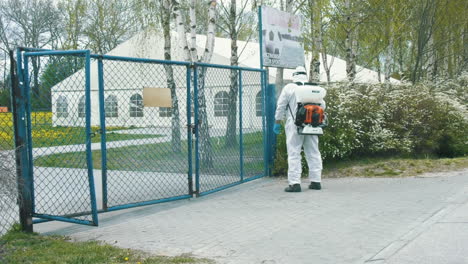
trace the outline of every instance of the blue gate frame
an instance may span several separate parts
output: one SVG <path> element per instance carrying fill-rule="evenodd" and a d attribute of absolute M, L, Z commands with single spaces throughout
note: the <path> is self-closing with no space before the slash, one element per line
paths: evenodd
<path fill-rule="evenodd" d="M 274 136 L 268 128 L 272 126 L 274 109 L 274 90 L 267 86 L 267 77 L 266 70 L 259 69 L 202 63 L 193 63 L 136 58 L 90 54 L 90 50 L 56 51 L 19 48 L 17 52 L 18 75 L 20 80 L 20 88 L 27 97 L 21 98 L 16 98 L 18 110 L 18 120 L 22 120 L 15 129 L 15 138 L 25 137 L 26 147 L 18 153 L 23 162 L 22 173 L 25 201 L 31 201 L 31 216 L 35 218 L 32 223 L 38 223 L 55 220 L 88 225 L 98 226 L 98 213 L 190 198 L 194 196 L 203 196 L 271 174 L 273 155 Z M 128 62 L 148 64 L 175 65 L 186 67 L 185 78 L 187 88 L 186 97 L 187 143 L 187 164 L 188 168 L 187 177 L 187 194 L 171 197 L 129 203 L 118 205 L 108 206 L 107 162 L 105 100 L 105 80 L 104 61 Z M 36 212 L 35 201 L 33 150 L 31 111 L 31 101 L 29 81 L 28 63 L 31 58 L 39 58 L 47 56 L 78 56 L 85 59 L 85 82 L 84 86 L 86 114 L 85 118 L 87 179 L 89 187 L 89 211 L 77 211 L 67 215 Z M 201 180 L 205 176 L 200 170 L 200 140 L 199 127 L 201 120 L 198 113 L 199 108 L 198 95 L 199 90 L 198 73 L 200 68 L 230 71 L 236 71 L 238 75 L 238 108 L 240 113 L 238 117 L 239 160 L 238 165 L 240 169 L 237 180 L 205 189 L 201 188 Z M 261 89 L 262 117 L 261 125 L 263 161 L 263 171 L 245 178 L 245 164 L 243 121 L 244 102 L 243 91 L 248 90 L 244 86 L 242 78 L 248 74 L 258 74 Z M 96 199 L 96 192 L 94 182 L 91 142 L 91 59 L 96 60 L 97 64 L 98 92 L 101 141 L 102 190 L 103 198 L 102 210 L 98 210 Z M 85 215 L 91 215 L 91 220 L 85 220 L 76 218 Z M 194 113 L 193 122 L 191 113 L 193 104 Z M 195 143 L 194 149 L 191 144 Z"/>
<path fill-rule="evenodd" d="M 31 216 L 37 218 L 32 223 L 38 223 L 46 221 L 55 220 L 80 224 L 97 226 L 98 222 L 93 170 L 91 147 L 91 114 L 90 91 L 90 54 L 89 50 L 78 50 L 74 51 L 28 51 L 24 52 L 22 57 L 18 55 L 18 72 L 21 72 L 22 81 L 20 85 L 25 97 L 22 106 L 25 107 L 18 112 L 24 113 L 27 123 L 22 125 L 26 127 L 26 135 L 27 157 L 28 161 L 23 168 L 24 174 L 24 181 L 27 191 L 30 195 L 31 207 Z M 33 150 L 32 128 L 31 115 L 32 111 L 31 106 L 31 88 L 29 82 L 29 62 L 30 58 L 39 58 L 45 56 L 77 56 L 85 58 L 85 81 L 84 88 L 85 94 L 86 124 L 85 128 L 86 140 L 86 160 L 90 202 L 89 207 L 89 211 L 81 212 L 74 212 L 70 214 L 63 215 L 43 213 L 36 212 L 35 199 L 34 177 Z M 76 219 L 77 216 L 91 215 L 91 220 Z M 21 54 L 20 48 L 17 54 Z"/>

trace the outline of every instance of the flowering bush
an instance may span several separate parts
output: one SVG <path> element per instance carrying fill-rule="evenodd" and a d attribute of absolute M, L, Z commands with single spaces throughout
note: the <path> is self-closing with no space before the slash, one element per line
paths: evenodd
<path fill-rule="evenodd" d="M 410 154 L 414 155 L 425 154 L 447 157 L 463 156 L 468 154 L 468 72 L 455 80 L 428 82 L 421 83 L 416 85 L 404 84 L 400 85 L 337 83 L 324 86 L 327 90 L 326 102 L 329 124 L 320 138 L 320 150 L 324 160 L 340 159 L 367 155 L 395 155 Z M 287 158 L 284 140 L 284 136 L 279 136 L 275 164 L 275 173 L 283 173 L 287 166 Z"/>

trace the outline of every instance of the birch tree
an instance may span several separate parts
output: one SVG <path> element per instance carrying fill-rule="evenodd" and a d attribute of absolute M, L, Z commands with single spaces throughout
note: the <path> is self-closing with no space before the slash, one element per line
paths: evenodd
<path fill-rule="evenodd" d="M 346 18 L 345 17 L 346 23 L 345 27 L 346 37 L 345 41 L 346 59 L 346 70 L 347 76 L 349 81 L 354 81 L 356 74 L 356 46 L 357 40 L 356 31 L 356 27 L 354 23 L 354 15 L 352 11 L 353 5 L 352 0 L 345 0 Z"/>
<path fill-rule="evenodd" d="M 208 25 L 206 35 L 206 41 L 202 56 L 198 57 L 196 46 L 189 47 L 189 44 L 187 40 L 183 17 L 179 2 L 176 0 L 172 0 L 174 15 L 176 19 L 176 25 L 180 42 L 184 55 L 186 61 L 209 63 L 212 59 L 215 38 L 217 2 L 216 0 L 210 0 L 208 4 Z M 198 111 L 199 121 L 198 127 L 199 131 L 200 159 L 204 167 L 211 168 L 213 165 L 213 154 L 207 113 L 206 104 L 205 87 L 206 67 L 200 67 L 198 74 L 198 98 L 196 98 L 198 105 Z M 190 30 L 190 34 L 191 44 L 196 43 L 196 30 Z M 191 0 L 189 13 L 193 14 L 195 7 L 195 0 Z M 191 16 L 192 21 L 189 24 L 193 26 L 196 25 L 196 16 Z"/>
<path fill-rule="evenodd" d="M 164 67 L 166 74 L 166 78 L 167 84 L 171 92 L 171 99 L 172 103 L 171 114 L 171 129 L 172 127 L 171 144 L 172 150 L 175 152 L 181 152 L 181 140 L 180 117 L 180 112 L 178 99 L 177 94 L 177 89 L 176 84 L 174 80 L 174 74 L 172 65 L 166 64 L 165 63 Z M 160 9 L 161 25 L 162 25 L 164 40 L 164 60 L 172 60 L 171 51 L 171 40 L 170 21 L 171 13 L 165 10 L 171 10 L 172 6 L 171 0 L 161 0 L 161 7 L 165 7 Z"/>

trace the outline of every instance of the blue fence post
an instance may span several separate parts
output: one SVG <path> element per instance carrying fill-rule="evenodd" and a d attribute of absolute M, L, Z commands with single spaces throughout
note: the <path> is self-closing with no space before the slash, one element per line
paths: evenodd
<path fill-rule="evenodd" d="M 195 140 L 196 138 L 195 153 L 195 175 L 196 173 L 195 180 L 196 184 L 195 182 L 196 187 L 195 192 L 198 197 L 200 193 L 200 172 L 199 151 L 199 128 L 198 103 L 198 67 L 195 63 L 193 66 L 194 73 L 193 80 L 195 81 L 193 82 L 194 90 L 193 99 L 194 97 L 194 114 L 195 114 L 194 118 Z"/>
<path fill-rule="evenodd" d="M 106 123 L 105 113 L 104 96 L 104 78 L 103 61 L 102 57 L 98 57 L 98 89 L 99 105 L 100 119 L 101 141 L 101 162 L 102 184 L 102 206 L 104 211 L 108 211 L 108 197 L 107 174 L 107 160 Z"/>
<path fill-rule="evenodd" d="M 192 66 L 188 65 L 186 70 L 187 96 L 186 106 L 187 124 L 187 130 L 188 152 L 188 181 L 189 195 L 193 195 L 194 191 L 193 190 L 193 181 L 192 154 L 192 140 L 193 130 L 191 129 L 196 129 L 192 126 L 191 113 L 191 90 L 190 92 L 191 86 L 191 67 Z"/>
<path fill-rule="evenodd" d="M 91 86 L 91 82 L 90 73 L 91 75 L 90 66 L 90 52 L 88 49 L 85 53 L 85 83 L 86 117 L 86 154 L 87 158 L 88 178 L 90 188 L 90 192 L 91 208 L 93 222 L 96 227 L 98 224 L 97 207 L 96 202 L 95 185 L 93 173 L 93 164 L 91 146 Z"/>
<path fill-rule="evenodd" d="M 265 176 L 269 176 L 270 174 L 270 161 L 269 163 L 270 151 L 271 151 L 270 147 L 271 141 L 270 143 L 271 132 L 269 126 L 270 126 L 268 121 L 270 112 L 268 106 L 268 88 L 266 80 L 267 76 L 266 75 L 266 71 L 263 71 L 261 80 L 262 82 L 262 90 L 263 116 L 262 121 L 263 125 L 263 129 L 264 141 L 263 139 L 264 147 L 264 172 Z"/>
<path fill-rule="evenodd" d="M 276 102 L 275 85 L 270 83 L 267 87 L 268 95 L 267 102 L 268 116 L 267 114 L 268 119 L 269 137 L 269 146 L 268 144 L 269 151 L 269 155 L 268 159 L 269 165 L 269 172 L 271 176 L 273 173 L 274 164 L 274 160 L 276 149 L 276 134 L 272 132 L 274 131 L 272 130 L 275 120 Z"/>
<path fill-rule="evenodd" d="M 11 49 L 10 53 L 11 81 L 11 98 L 14 126 L 15 146 L 15 150 L 17 170 L 17 174 L 19 210 L 20 223 L 23 231 L 28 232 L 33 232 L 32 211 L 32 198 L 28 176 L 29 172 L 28 166 L 27 139 L 25 123 L 25 117 L 26 113 L 25 104 L 25 91 L 24 87 L 25 83 L 22 72 L 22 60 L 21 49 L 16 49 L 16 70 L 15 67 L 14 54 Z"/>
<path fill-rule="evenodd" d="M 242 88 L 242 72 L 243 71 L 239 70 L 238 78 L 240 79 L 238 80 L 239 86 L 239 134 L 239 138 L 240 158 L 240 181 L 242 182 L 244 179 L 244 168 L 243 147 L 243 120 L 242 115 L 243 117 L 242 98 L 243 91 Z"/>

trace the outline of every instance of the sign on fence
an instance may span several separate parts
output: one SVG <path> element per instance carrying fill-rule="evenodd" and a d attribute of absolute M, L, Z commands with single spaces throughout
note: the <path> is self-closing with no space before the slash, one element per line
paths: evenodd
<path fill-rule="evenodd" d="M 145 87 L 143 90 L 143 105 L 146 107 L 172 107 L 172 105 L 171 92 L 169 88 L 153 88 Z"/>
<path fill-rule="evenodd" d="M 262 40 L 261 46 L 263 54 L 263 66 L 267 66 L 281 68 L 293 68 L 304 65 L 304 49 L 301 44 L 302 43 L 301 30 L 301 17 L 269 7 L 263 6 L 261 8 L 261 18 Z"/>

